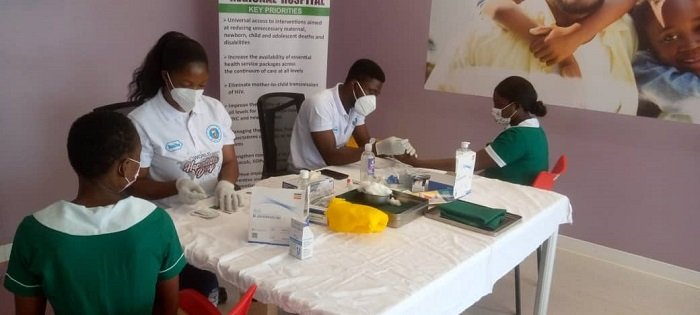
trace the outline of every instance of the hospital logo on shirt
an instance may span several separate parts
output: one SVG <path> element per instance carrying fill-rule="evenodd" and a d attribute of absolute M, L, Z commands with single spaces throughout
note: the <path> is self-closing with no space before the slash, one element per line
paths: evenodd
<path fill-rule="evenodd" d="M 165 144 L 165 149 L 170 152 L 173 152 L 181 149 L 183 145 L 182 144 L 179 140 L 173 140 L 175 141 L 171 141 Z"/>
<path fill-rule="evenodd" d="M 217 125 L 209 125 L 206 130 L 207 136 L 209 140 L 215 143 L 218 143 L 221 139 L 222 136 L 220 127 Z"/>

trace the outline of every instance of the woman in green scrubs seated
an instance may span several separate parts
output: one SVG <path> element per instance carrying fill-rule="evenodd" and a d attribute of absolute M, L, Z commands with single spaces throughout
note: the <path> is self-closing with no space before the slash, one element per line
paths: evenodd
<path fill-rule="evenodd" d="M 511 76 L 500 82 L 494 89 L 492 115 L 496 122 L 505 128 L 491 143 L 477 152 L 476 159 L 475 171 L 484 170 L 481 175 L 523 185 L 531 185 L 540 171 L 548 170 L 548 143 L 545 133 L 536 117 L 544 117 L 547 111 L 543 103 L 538 100 L 537 92 L 529 81 L 521 77 Z M 402 155 L 399 160 L 412 166 L 454 171 L 456 159 L 420 160 Z"/>
<path fill-rule="evenodd" d="M 4 287 L 15 295 L 15 314 L 46 314 L 46 303 L 50 303 L 56 315 L 93 314 L 176 314 L 178 307 L 178 276 L 186 263 L 181 245 L 171 218 L 163 209 L 148 201 L 134 197 L 127 197 L 124 190 L 136 181 L 139 174 L 141 146 L 137 131 L 129 119 L 117 112 L 98 111 L 89 113 L 77 119 L 70 128 L 67 144 L 68 158 L 78 178 L 77 196 L 72 201 L 60 200 L 24 218 L 16 232 L 4 281 Z M 9 306 L 1 308 L 8 311 Z"/>

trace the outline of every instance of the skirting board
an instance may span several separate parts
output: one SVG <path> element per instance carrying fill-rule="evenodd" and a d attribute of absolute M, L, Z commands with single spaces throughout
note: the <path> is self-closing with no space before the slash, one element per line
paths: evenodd
<path fill-rule="evenodd" d="M 604 261 L 641 272 L 700 289 L 700 272 L 659 261 L 611 248 L 581 240 L 562 235 L 559 236 L 557 244 L 559 249 Z"/>
<path fill-rule="evenodd" d="M 0 245 L 0 263 L 3 263 L 8 261 L 10 256 L 12 245 L 12 243 L 8 243 L 10 244 L 6 244 Z"/>

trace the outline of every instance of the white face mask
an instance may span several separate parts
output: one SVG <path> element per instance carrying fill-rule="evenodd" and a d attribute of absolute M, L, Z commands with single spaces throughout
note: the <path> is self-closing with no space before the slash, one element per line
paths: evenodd
<path fill-rule="evenodd" d="M 366 95 L 361 85 L 357 82 L 356 82 L 363 94 L 364 95 L 358 98 L 355 94 L 354 88 L 353 91 L 353 95 L 356 100 L 354 106 L 354 111 L 359 114 L 366 117 L 376 109 L 376 95 Z"/>
<path fill-rule="evenodd" d="M 126 186 L 119 191 L 123 191 L 134 183 L 137 179 L 139 175 L 140 169 L 141 167 L 140 162 L 133 159 L 127 157 L 127 159 L 136 163 L 139 165 L 135 174 L 131 180 L 126 177 L 126 173 L 124 176 L 124 178 L 127 182 Z"/>
<path fill-rule="evenodd" d="M 189 112 L 195 107 L 196 103 L 202 101 L 203 89 L 177 88 L 175 88 L 171 80 L 170 76 L 168 72 L 166 72 L 169 81 L 172 88 L 170 91 L 170 93 L 173 99 L 185 112 Z"/>
<path fill-rule="evenodd" d="M 496 123 L 500 125 L 506 126 L 510 124 L 511 120 L 511 118 L 516 114 L 517 110 L 513 112 L 510 116 L 511 117 L 503 117 L 502 115 L 502 111 L 507 108 L 514 103 L 512 102 L 507 105 L 501 109 L 493 107 L 491 113 Z"/>

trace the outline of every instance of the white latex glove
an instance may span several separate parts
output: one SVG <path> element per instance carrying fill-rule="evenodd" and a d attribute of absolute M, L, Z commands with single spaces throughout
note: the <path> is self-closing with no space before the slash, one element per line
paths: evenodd
<path fill-rule="evenodd" d="M 386 138 L 376 142 L 375 146 L 377 154 L 382 155 L 401 155 L 405 153 L 415 155 L 415 150 L 409 143 L 408 139 L 404 139 L 392 136 L 393 137 Z"/>
<path fill-rule="evenodd" d="M 207 198 L 207 196 L 203 188 L 199 185 L 189 178 L 184 177 L 176 180 L 176 186 L 180 200 L 187 204 L 193 204 L 200 200 Z"/>
<path fill-rule="evenodd" d="M 240 198 L 236 192 L 234 184 L 228 181 L 224 180 L 220 180 L 217 184 L 215 190 L 216 197 L 218 201 L 218 205 L 221 211 L 230 212 L 236 211 L 241 206 L 241 202 Z"/>
<path fill-rule="evenodd" d="M 410 143 L 407 138 L 404 144 L 406 151 L 407 154 L 414 157 L 417 157 L 417 154 L 415 149 Z"/>

